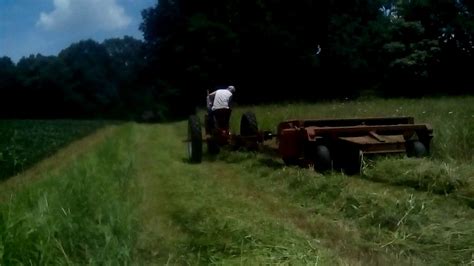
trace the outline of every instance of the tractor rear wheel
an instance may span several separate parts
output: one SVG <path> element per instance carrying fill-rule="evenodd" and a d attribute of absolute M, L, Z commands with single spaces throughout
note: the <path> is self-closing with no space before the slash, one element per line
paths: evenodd
<path fill-rule="evenodd" d="M 200 163 L 202 160 L 202 137 L 201 124 L 199 118 L 194 115 L 189 117 L 188 124 L 188 158 L 190 162 L 195 163 Z"/>
<path fill-rule="evenodd" d="M 258 125 L 256 117 L 254 113 L 252 112 L 247 112 L 242 115 L 240 127 L 240 132 L 241 136 L 256 136 L 258 133 Z"/>
<path fill-rule="evenodd" d="M 326 172 L 331 170 L 332 168 L 332 161 L 330 152 L 327 146 L 323 145 L 318 145 L 315 147 L 314 154 L 314 170 L 318 172 Z"/>

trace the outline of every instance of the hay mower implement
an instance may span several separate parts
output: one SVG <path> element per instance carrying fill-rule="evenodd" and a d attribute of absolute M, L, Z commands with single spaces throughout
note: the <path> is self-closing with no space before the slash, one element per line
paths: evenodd
<path fill-rule="evenodd" d="M 288 165 L 312 165 L 316 171 L 322 172 L 334 169 L 341 170 L 350 175 L 360 173 L 363 158 L 364 154 L 380 154 L 405 153 L 410 157 L 419 157 L 428 156 L 430 149 L 430 143 L 433 136 L 433 130 L 429 124 L 415 124 L 413 117 L 368 118 L 352 119 L 306 120 L 295 120 L 285 121 L 278 124 L 276 133 L 268 131 L 259 131 L 255 115 L 251 112 L 244 113 L 241 118 L 240 135 L 232 134 L 229 129 L 228 119 L 230 116 L 230 112 L 217 115 L 213 123 L 205 122 L 206 134 L 203 138 L 200 121 L 197 116 L 190 116 L 188 123 L 188 155 L 191 162 L 200 163 L 202 159 L 203 143 L 207 143 L 207 149 L 209 153 L 214 154 L 218 153 L 221 147 L 228 146 L 236 148 L 242 147 L 256 150 L 268 140 L 276 139 L 276 150 L 283 161 Z M 204 121 L 210 121 L 206 115 Z"/>

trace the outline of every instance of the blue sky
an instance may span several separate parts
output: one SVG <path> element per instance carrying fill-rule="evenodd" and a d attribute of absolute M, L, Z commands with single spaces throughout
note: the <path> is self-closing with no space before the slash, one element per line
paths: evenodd
<path fill-rule="evenodd" d="M 15 63 L 23 56 L 40 53 L 44 55 L 56 55 L 63 49 L 68 47 L 71 43 L 90 38 L 100 42 L 107 38 L 120 37 L 128 35 L 142 40 L 142 33 L 138 28 L 141 21 L 141 10 L 152 6 L 158 1 L 154 0 L 0 0 L 0 56 L 9 56 Z"/>

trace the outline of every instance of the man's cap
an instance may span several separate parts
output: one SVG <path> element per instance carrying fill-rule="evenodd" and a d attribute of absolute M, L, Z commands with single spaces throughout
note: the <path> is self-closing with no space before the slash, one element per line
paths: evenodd
<path fill-rule="evenodd" d="M 227 89 L 232 92 L 235 92 L 235 87 L 233 86 L 228 86 L 228 88 Z"/>

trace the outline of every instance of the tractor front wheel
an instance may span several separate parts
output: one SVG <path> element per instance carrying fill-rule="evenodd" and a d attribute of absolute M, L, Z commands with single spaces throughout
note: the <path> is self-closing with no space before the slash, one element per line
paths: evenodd
<path fill-rule="evenodd" d="M 188 158 L 190 162 L 195 163 L 200 163 L 202 160 L 202 135 L 201 124 L 199 118 L 194 115 L 189 117 L 188 124 Z"/>

